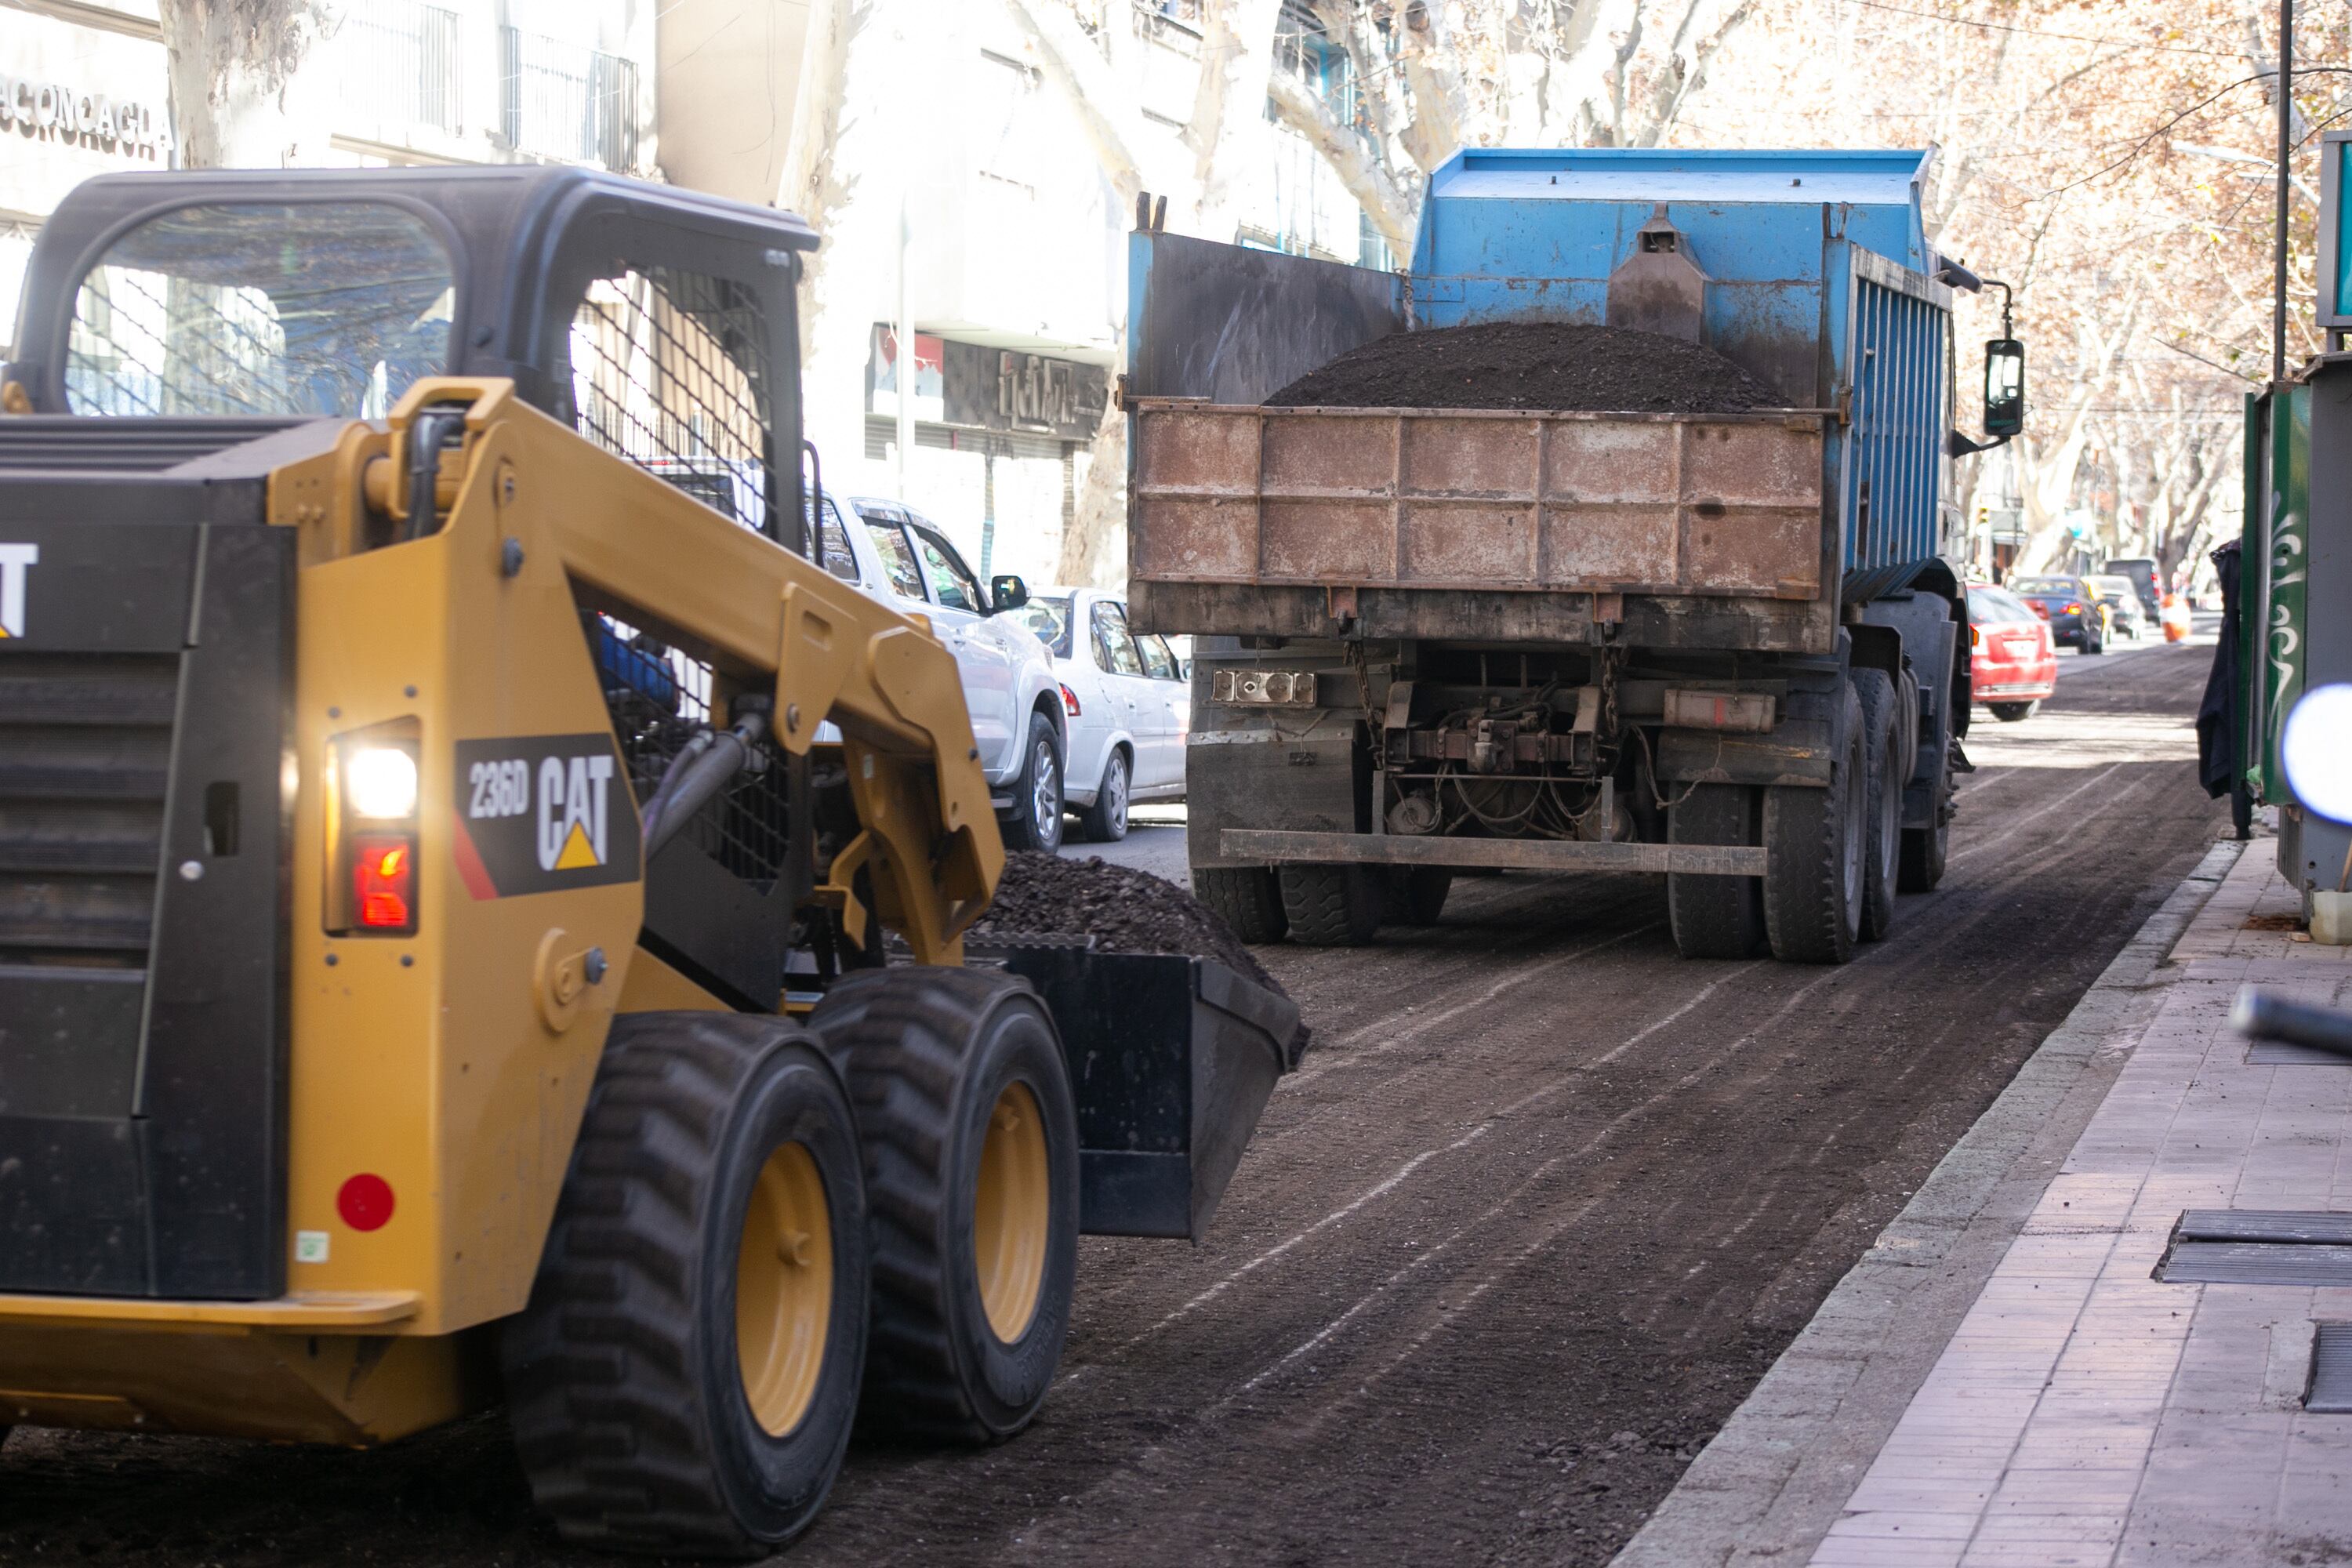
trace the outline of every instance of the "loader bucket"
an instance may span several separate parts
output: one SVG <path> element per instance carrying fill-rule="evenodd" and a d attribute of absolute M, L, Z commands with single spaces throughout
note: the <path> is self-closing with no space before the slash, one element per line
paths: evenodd
<path fill-rule="evenodd" d="M 1202 1239 L 1278 1077 L 1296 1064 L 1297 1005 L 1213 960 L 1171 955 L 1106 954 L 1070 945 L 1008 947 L 1003 965 L 1035 986 L 1061 1033 L 1076 1099 L 1081 1155 L 1080 1227 L 1083 1233 Z"/>

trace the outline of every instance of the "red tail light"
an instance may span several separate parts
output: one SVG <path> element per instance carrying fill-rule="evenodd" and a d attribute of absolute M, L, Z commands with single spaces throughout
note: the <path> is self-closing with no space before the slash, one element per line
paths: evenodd
<path fill-rule="evenodd" d="M 408 836 L 366 835 L 358 837 L 353 844 L 352 904 L 361 928 L 391 932 L 415 929 L 414 878 L 415 845 Z"/>
<path fill-rule="evenodd" d="M 2084 607 L 2080 603 L 2071 602 L 2064 606 L 2063 613 L 2071 615 L 2079 615 L 2084 613 Z"/>
<path fill-rule="evenodd" d="M 1066 684 L 1061 684 L 1059 688 L 1067 717 L 1075 718 L 1081 715 L 1081 704 L 1072 690 Z"/>

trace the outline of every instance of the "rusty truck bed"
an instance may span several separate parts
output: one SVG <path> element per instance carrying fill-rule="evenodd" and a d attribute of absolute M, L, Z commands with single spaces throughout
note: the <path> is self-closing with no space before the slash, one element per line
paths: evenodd
<path fill-rule="evenodd" d="M 1179 399 L 1132 399 L 1135 443 L 1129 505 L 1130 588 L 1152 625 L 1170 630 L 1312 635 L 1350 619 L 1367 635 L 1581 637 L 1591 620 L 1650 619 L 1685 646 L 1793 647 L 1811 646 L 1831 623 L 1817 605 L 1837 561 L 1833 508 L 1824 506 L 1824 413 L 1795 409 L 1704 416 L 1236 406 Z"/>

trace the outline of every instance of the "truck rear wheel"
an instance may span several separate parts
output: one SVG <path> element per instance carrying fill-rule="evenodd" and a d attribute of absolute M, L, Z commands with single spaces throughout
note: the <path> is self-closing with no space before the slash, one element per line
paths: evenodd
<path fill-rule="evenodd" d="M 1678 952 L 1689 959 L 1743 959 L 1753 955 L 1766 942 L 1761 878 L 1669 873 L 1668 887 L 1670 925 Z M 1671 844 L 1740 847 L 1759 843 L 1760 799 L 1755 787 L 1732 784 L 1696 784 L 1670 806 L 1667 836 Z"/>
<path fill-rule="evenodd" d="M 506 1329 L 503 1351 L 512 1430 L 536 1501 L 567 1538 L 615 1549 L 694 1554 L 753 1554 L 789 1540 L 815 1517 L 838 1470 L 856 1415 L 866 1336 L 867 1232 L 856 1129 L 839 1075 L 807 1032 L 780 1020 L 727 1014 L 637 1014 L 614 1020 L 528 1307 Z"/>
<path fill-rule="evenodd" d="M 1378 930 L 1381 910 L 1381 891 L 1372 869 L 1362 865 L 1286 864 L 1276 873 L 1291 939 L 1303 945 L 1349 946 L 1369 944 Z"/>
<path fill-rule="evenodd" d="M 1398 868 L 1392 878 L 1391 904 L 1397 922 L 1414 927 L 1438 924 L 1447 900 L 1454 873 L 1450 868 L 1439 867 Z"/>
<path fill-rule="evenodd" d="M 1244 943 L 1262 944 L 1280 942 L 1289 929 L 1275 872 L 1265 868 L 1195 868 L 1191 872 L 1192 890 L 1202 902 L 1223 920 Z"/>
<path fill-rule="evenodd" d="M 1782 962 L 1839 963 L 1850 961 L 1859 931 L 1864 883 L 1867 771 L 1860 702 L 1850 687 L 1845 689 L 1832 731 L 1833 741 L 1832 776 L 1827 788 L 1777 784 L 1765 789 L 1763 836 L 1769 861 L 1763 888 L 1767 932 L 1773 956 Z"/>
<path fill-rule="evenodd" d="M 1024 983 L 1003 973 L 917 965 L 853 975 L 837 984 L 810 1017 L 847 1077 L 866 1161 L 874 1278 L 861 1427 L 925 1440 L 978 1444 L 1001 1440 L 1022 1430 L 1043 1402 L 1066 1340 L 1076 1265 L 1078 1216 L 1078 1151 L 1075 1105 L 1060 1042 L 1048 1014 Z"/>
<path fill-rule="evenodd" d="M 1864 872 L 1860 938 L 1867 942 L 1882 940 L 1892 931 L 1902 837 L 1903 793 L 1908 772 L 1901 757 L 1895 683 L 1881 669 L 1864 668 L 1854 671 L 1853 681 L 1861 706 L 1865 760 L 1867 817 L 1864 843 Z"/>

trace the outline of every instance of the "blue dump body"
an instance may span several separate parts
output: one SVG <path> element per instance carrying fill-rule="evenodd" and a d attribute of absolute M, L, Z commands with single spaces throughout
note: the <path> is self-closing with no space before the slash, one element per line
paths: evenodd
<path fill-rule="evenodd" d="M 1433 175 L 1416 240 L 1404 318 L 1413 331 L 1503 320 L 1605 323 L 1609 277 L 1635 252 L 1638 230 L 1660 212 L 1685 237 L 1685 251 L 1706 275 L 1703 340 L 1772 388 L 1791 406 L 1836 410 L 1825 455 L 1829 495 L 1842 496 L 1846 602 L 1863 601 L 1899 587 L 1937 554 L 1942 533 L 1940 480 L 1951 386 L 1949 289 L 1931 279 L 1937 264 L 1924 237 L 1919 197 L 1930 154 L 1898 151 L 1720 152 L 1636 149 L 1485 149 L 1460 152 Z"/>

